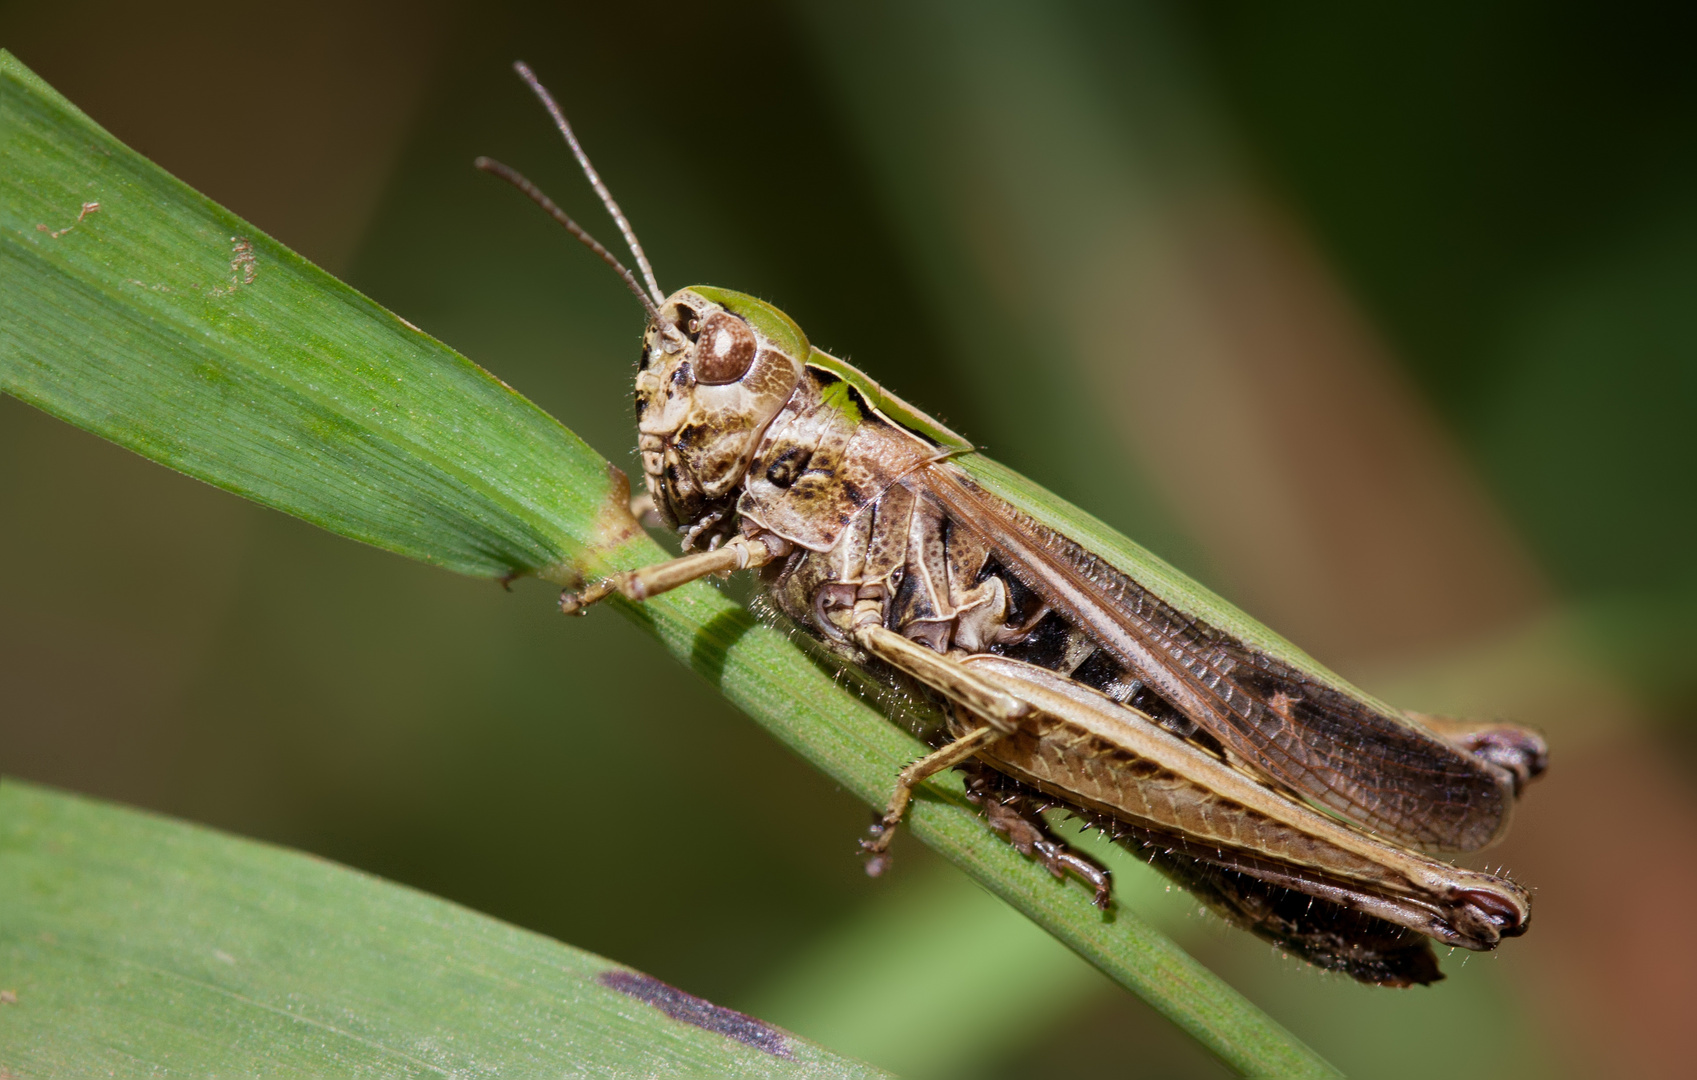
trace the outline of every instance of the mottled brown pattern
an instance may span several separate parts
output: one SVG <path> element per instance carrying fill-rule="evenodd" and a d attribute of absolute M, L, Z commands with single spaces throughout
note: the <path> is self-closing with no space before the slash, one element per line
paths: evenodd
<path fill-rule="evenodd" d="M 928 488 L 958 516 L 992 532 L 991 543 L 1010 571 L 1139 678 L 1224 745 L 1283 784 L 1396 841 L 1432 851 L 1476 850 L 1487 845 L 1505 829 L 1516 785 L 1508 772 L 1322 684 L 1159 601 L 1134 581 L 1064 537 L 1012 509 L 950 465 L 927 469 Z M 1275 695 L 1282 695 L 1283 713 L 1270 707 Z"/>
<path fill-rule="evenodd" d="M 1310 835 L 1288 827 L 1097 738 L 1061 722 L 1043 718 L 980 755 L 1007 772 L 1045 791 L 1104 813 L 1163 830 L 1180 833 L 1201 844 L 1228 847 L 1273 858 L 1318 872 L 1347 875 L 1360 882 L 1373 882 L 1405 892 L 1412 891 L 1410 883 L 1371 860 L 1327 846 Z"/>
<path fill-rule="evenodd" d="M 1047 791 L 1064 792 L 1069 804 L 1168 837 L 1171 848 L 1414 929 L 1450 944 L 1482 950 L 1525 928 L 1530 898 L 1515 885 L 1492 876 L 1443 864 L 1420 854 L 1387 846 L 1274 790 L 1202 748 L 1163 729 L 1098 692 L 1039 667 L 1003 657 L 982 655 L 966 659 L 964 666 L 1002 688 L 1013 690 L 1042 714 L 979 755 L 998 759 L 1006 771 Z"/>
<path fill-rule="evenodd" d="M 735 531 L 777 557 L 760 572 L 773 607 L 847 661 L 901 685 L 916 677 L 959 703 L 984 671 L 989 693 L 1018 709 L 991 723 L 1009 733 L 978 755 L 1010 779 L 1162 847 L 1168 869 L 1254 930 L 1362 979 L 1401 985 L 1436 978 L 1429 954 L 1403 937 L 1403 928 L 1477 950 L 1524 930 L 1529 909 L 1524 890 L 1497 878 L 1449 867 L 1394 845 L 1440 850 L 1477 848 L 1499 834 L 1518 785 L 1542 766 L 1534 744 L 1487 732 L 1453 744 L 1324 684 L 1173 608 L 1072 541 L 1017 512 L 946 461 L 953 452 L 887 420 L 840 373 L 800 363 L 740 317 L 686 289 L 662 309 L 677 327 L 651 326 L 637 383 L 640 445 L 650 490 L 670 521 L 715 545 Z M 711 358 L 719 374 L 746 360 L 745 329 L 757 347 L 744 377 L 713 386 L 695 378 L 691 364 Z M 1389 839 L 1390 845 L 1314 811 L 1306 797 Z M 1090 877 L 1089 864 L 1057 848 L 1044 857 Z M 723 332 L 708 346 L 694 339 L 709 326 Z M 1280 899 L 1286 890 L 1307 899 L 1310 909 Z M 963 666 L 939 668 L 938 653 Z"/>
<path fill-rule="evenodd" d="M 741 379 L 717 386 L 696 381 L 693 365 L 695 349 L 686 329 L 737 318 L 687 289 L 668 300 L 664 312 L 685 329 L 674 338 L 651 326 L 645 338 L 644 363 L 636 381 L 639 442 L 649 491 L 661 516 L 674 526 L 694 524 L 738 492 L 760 437 L 791 398 L 802 376 L 803 364 L 748 328 L 742 327 L 759 346 L 750 367 Z"/>
<path fill-rule="evenodd" d="M 1187 890 L 1219 917 L 1311 963 L 1373 985 L 1400 987 L 1431 984 L 1443 978 L 1428 937 L 1416 930 L 1365 914 L 1344 898 L 1334 901 L 1286 887 L 1272 875 L 1258 877 L 1206 850 L 1187 854 L 1185 842 L 1172 834 L 1131 824 L 1121 818 L 1074 806 L 1074 814 Z M 969 797 L 981 804 L 1007 806 L 1013 814 L 1033 814 L 1054 801 L 1040 790 L 986 764 L 966 767 Z"/>
<path fill-rule="evenodd" d="M 935 458 L 934 448 L 873 416 L 858 421 L 823 402 L 820 384 L 809 374 L 767 429 L 755 452 L 737 508 L 741 517 L 810 550 L 825 551 L 833 547 L 854 515 L 879 497 L 892 483 Z M 772 466 L 804 459 L 806 463 L 788 483 L 773 482 Z"/>

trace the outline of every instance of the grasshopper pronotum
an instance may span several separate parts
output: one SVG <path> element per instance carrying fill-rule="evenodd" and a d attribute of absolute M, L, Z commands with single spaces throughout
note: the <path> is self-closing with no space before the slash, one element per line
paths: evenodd
<path fill-rule="evenodd" d="M 664 294 L 634 234 L 551 97 L 522 63 L 516 67 L 549 111 L 632 252 L 641 280 L 519 174 L 486 158 L 477 163 L 531 197 L 618 272 L 649 315 L 636 382 L 639 445 L 652 512 L 694 552 L 562 595 L 562 610 L 575 613 L 616 591 L 638 601 L 709 574 L 756 570 L 768 609 L 846 663 L 940 703 L 947 721 L 929 736 L 935 749 L 894 776 L 892 799 L 864 842 L 869 873 L 880 873 L 915 784 L 957 766 L 992 827 L 1056 874 L 1080 877 L 1104 908 L 1112 896 L 1108 872 L 1054 837 L 1039 812 L 1056 804 L 1103 828 L 1232 921 L 1318 964 L 1382 986 L 1441 979 L 1429 941 L 1483 951 L 1528 927 L 1529 895 L 1511 880 L 1439 862 L 1432 854 L 1480 850 L 1504 833 L 1515 798 L 1545 768 L 1546 748 L 1536 732 L 1508 724 L 1474 724 L 1396 711 L 1356 690 L 1256 622 L 1123 538 L 978 453 L 970 443 L 810 343 L 783 312 L 751 296 L 703 285 Z"/>

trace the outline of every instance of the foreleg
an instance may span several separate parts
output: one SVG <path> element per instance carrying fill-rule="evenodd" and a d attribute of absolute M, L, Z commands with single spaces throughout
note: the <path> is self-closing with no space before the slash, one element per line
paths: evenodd
<path fill-rule="evenodd" d="M 764 565 L 789 552 L 789 544 L 781 539 L 770 535 L 748 536 L 740 534 L 713 551 L 697 553 L 605 578 L 576 593 L 562 592 L 559 609 L 566 614 L 581 614 L 584 609 L 617 591 L 632 600 L 642 601 L 706 576 Z"/>

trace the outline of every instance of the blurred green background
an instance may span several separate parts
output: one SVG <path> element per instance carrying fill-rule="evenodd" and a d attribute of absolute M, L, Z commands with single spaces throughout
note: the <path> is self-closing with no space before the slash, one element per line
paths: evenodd
<path fill-rule="evenodd" d="M 1423 991 L 1367 991 L 1281 957 L 1171 898 L 1151 909 L 1189 948 L 1348 1072 L 1370 1076 L 1681 1075 L 1696 1049 L 1697 935 L 1686 908 L 1697 887 L 1697 568 L 1697 84 L 1690 8 L 1506 3 L 1401 6 L 1102 3 L 751 4 L 299 3 L 286 8 L 81 1 L 0 4 L 0 42 L 124 141 L 499 375 L 634 472 L 629 391 L 642 317 L 615 278 L 513 193 L 469 168 L 485 152 L 527 171 L 604 240 L 614 233 L 508 64 L 521 56 L 550 84 L 645 240 L 664 287 L 714 282 L 772 299 L 810 333 L 1020 468 L 1197 574 L 1334 666 L 1412 708 L 1513 716 L 1549 731 L 1555 759 L 1506 844 L 1484 857 L 1538 889 L 1534 929 L 1490 957 L 1450 956 L 1447 982 Z M 1219 1066 L 1152 1014 L 909 842 L 891 880 L 865 879 L 853 845 L 869 813 L 772 743 L 611 613 L 562 621 L 544 587 L 467 581 L 350 544 L 176 476 L 4 398 L 0 402 L 0 771 L 173 813 L 345 861 L 594 950 L 913 1076 L 1216 1076 Z"/>

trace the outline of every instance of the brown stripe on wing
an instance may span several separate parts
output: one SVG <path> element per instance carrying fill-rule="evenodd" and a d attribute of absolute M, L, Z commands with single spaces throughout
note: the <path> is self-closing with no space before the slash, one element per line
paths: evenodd
<path fill-rule="evenodd" d="M 962 526 L 983 532 L 1009 570 L 1128 667 L 1150 687 L 1242 759 L 1305 798 L 1392 840 L 1427 851 L 1470 851 L 1486 846 L 1506 828 L 1514 790 L 1510 776 L 1422 731 L 1172 608 L 1120 571 L 996 497 L 952 465 L 939 464 L 923 470 L 930 490 Z"/>

